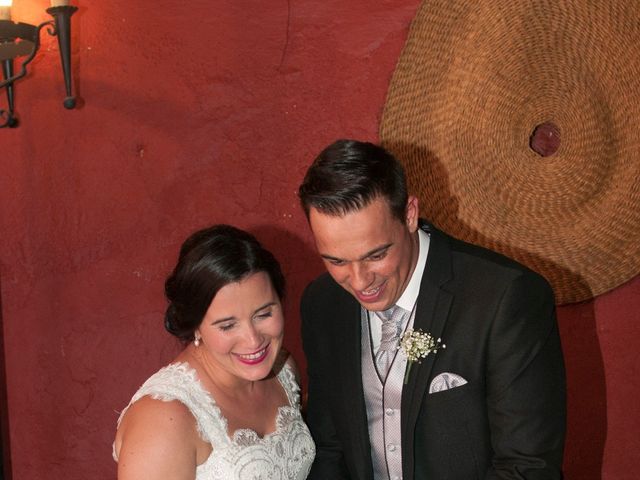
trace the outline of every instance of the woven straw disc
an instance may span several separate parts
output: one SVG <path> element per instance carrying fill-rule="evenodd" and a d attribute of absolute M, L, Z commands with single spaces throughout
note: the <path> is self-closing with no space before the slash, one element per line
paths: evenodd
<path fill-rule="evenodd" d="M 391 83 L 381 125 L 381 142 L 401 160 L 407 169 L 410 189 L 419 196 L 422 215 L 453 236 L 502 252 L 544 275 L 553 284 L 558 304 L 581 301 L 614 288 L 640 272 L 640 16 L 638 1 L 530 0 L 427 0 L 420 6 Z M 545 122 L 554 125 L 561 141 L 554 154 L 541 155 L 529 147 L 533 130 Z"/>

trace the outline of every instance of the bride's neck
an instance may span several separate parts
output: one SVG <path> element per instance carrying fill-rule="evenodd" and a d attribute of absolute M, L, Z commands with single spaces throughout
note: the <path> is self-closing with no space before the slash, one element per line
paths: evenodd
<path fill-rule="evenodd" d="M 254 393 L 262 381 L 251 381 L 234 375 L 211 360 L 206 351 L 192 346 L 191 356 L 197 363 L 201 379 L 205 383 L 209 384 L 217 390 L 224 392 L 228 397 L 234 397 L 243 398 Z"/>

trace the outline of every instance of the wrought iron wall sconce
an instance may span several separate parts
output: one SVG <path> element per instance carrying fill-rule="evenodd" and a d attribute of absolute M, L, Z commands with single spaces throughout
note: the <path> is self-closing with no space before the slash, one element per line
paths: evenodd
<path fill-rule="evenodd" d="M 72 92 L 70 33 L 70 17 L 76 12 L 77 7 L 69 5 L 69 0 L 51 0 L 51 7 L 46 10 L 53 18 L 36 26 L 11 20 L 11 8 L 12 0 L 0 0 L 0 62 L 2 63 L 3 79 L 0 83 L 0 88 L 6 88 L 7 102 L 8 106 L 7 110 L 0 109 L 0 128 L 7 127 L 12 128 L 18 126 L 18 120 L 15 116 L 14 82 L 27 74 L 27 65 L 33 60 L 40 46 L 40 31 L 46 27 L 49 34 L 53 36 L 57 35 L 66 91 L 66 97 L 63 104 L 66 109 L 73 109 L 76 104 L 76 99 Z M 14 73 L 14 58 L 25 57 L 16 71 Z"/>

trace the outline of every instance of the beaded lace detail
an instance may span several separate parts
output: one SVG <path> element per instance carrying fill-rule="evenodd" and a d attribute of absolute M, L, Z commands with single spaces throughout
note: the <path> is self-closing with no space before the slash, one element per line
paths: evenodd
<path fill-rule="evenodd" d="M 300 414 L 300 391 L 291 368 L 285 364 L 278 374 L 278 378 L 286 393 L 289 404 L 278 408 L 275 431 L 262 437 L 250 429 L 237 429 L 230 438 L 227 432 L 227 421 L 212 397 L 201 385 L 194 370 L 185 363 L 169 364 L 149 378 L 134 395 L 129 406 L 142 397 L 148 395 L 155 399 L 167 401 L 178 400 L 188 407 L 195 419 L 200 436 L 212 445 L 213 451 L 206 461 L 197 467 L 195 480 L 302 480 L 306 478 L 315 455 L 315 447 L 309 431 Z M 127 409 L 120 414 L 118 426 Z"/>

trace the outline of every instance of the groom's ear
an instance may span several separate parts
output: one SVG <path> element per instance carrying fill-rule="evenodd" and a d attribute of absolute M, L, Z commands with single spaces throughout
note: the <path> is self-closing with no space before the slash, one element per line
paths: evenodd
<path fill-rule="evenodd" d="M 405 213 L 405 223 L 409 231 L 412 233 L 416 231 L 418 227 L 419 213 L 419 202 L 417 197 L 413 196 L 409 196 L 407 202 Z"/>

